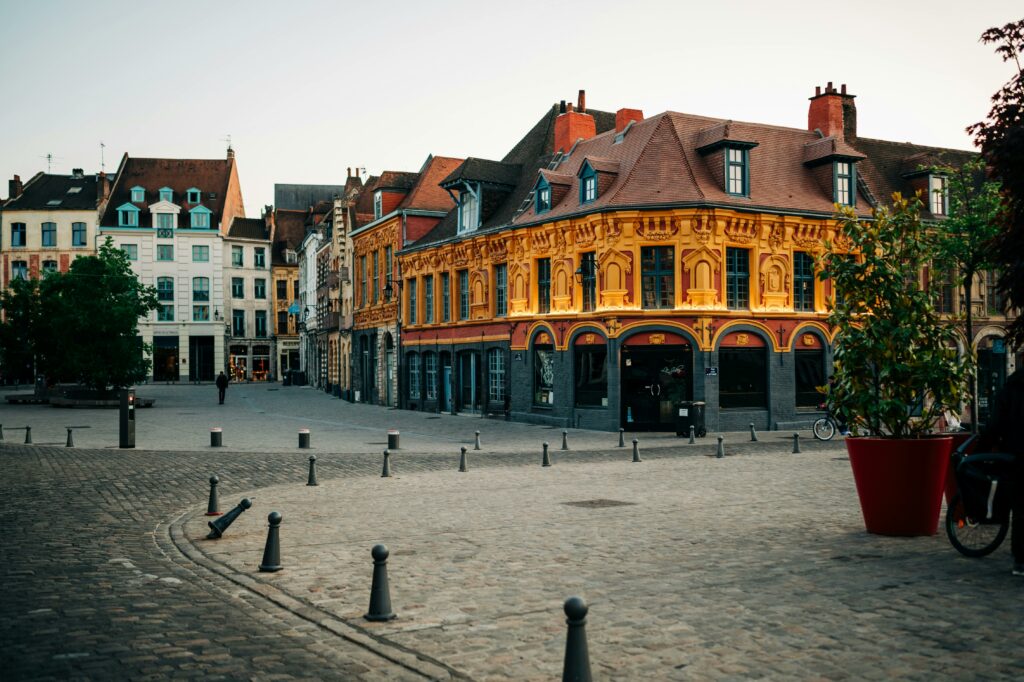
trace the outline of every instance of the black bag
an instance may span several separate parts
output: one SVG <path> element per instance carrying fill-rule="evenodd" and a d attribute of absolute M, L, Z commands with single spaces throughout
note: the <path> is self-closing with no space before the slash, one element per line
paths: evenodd
<path fill-rule="evenodd" d="M 1012 502 L 1012 493 L 1014 457 L 1006 453 L 981 453 L 965 457 L 956 469 L 956 479 L 962 502 L 967 516 L 976 522 L 987 523 L 999 523 L 1007 519 Z"/>

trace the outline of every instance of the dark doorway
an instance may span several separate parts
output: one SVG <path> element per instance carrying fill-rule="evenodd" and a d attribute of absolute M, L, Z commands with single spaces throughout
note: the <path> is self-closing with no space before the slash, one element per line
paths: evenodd
<path fill-rule="evenodd" d="M 214 338 L 210 336 L 189 336 L 189 354 L 190 358 L 189 381 L 212 381 L 214 377 Z"/>
<path fill-rule="evenodd" d="M 480 356 L 478 351 L 464 351 L 458 354 L 459 362 L 459 411 L 476 412 L 480 409 L 481 386 L 480 375 Z"/>
<path fill-rule="evenodd" d="M 447 352 L 440 353 L 441 363 L 441 410 L 449 413 L 453 411 L 452 398 L 452 372 L 451 355 Z"/>
<path fill-rule="evenodd" d="M 179 347 L 179 338 L 175 336 L 155 336 L 153 340 L 153 373 L 154 381 L 178 381 L 179 377 L 178 369 Z"/>
<path fill-rule="evenodd" d="M 624 428 L 633 431 L 669 431 L 675 428 L 675 403 L 693 399 L 693 354 L 690 345 L 660 346 L 625 346 L 622 350 L 621 375 L 621 423 Z"/>

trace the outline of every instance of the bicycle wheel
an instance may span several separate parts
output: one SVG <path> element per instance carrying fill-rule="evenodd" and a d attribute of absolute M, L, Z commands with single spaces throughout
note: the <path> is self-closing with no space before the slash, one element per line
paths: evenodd
<path fill-rule="evenodd" d="M 830 440 L 834 437 L 836 430 L 834 422 L 830 419 L 826 417 L 822 417 L 814 422 L 812 431 L 815 437 L 819 440 L 826 441 Z"/>
<path fill-rule="evenodd" d="M 1004 540 L 1009 527 L 1009 520 L 1005 519 L 996 523 L 979 523 L 966 515 L 959 492 L 953 498 L 948 505 L 945 524 L 947 534 L 952 545 L 962 554 L 968 557 L 977 558 L 985 556 L 996 550 Z"/>

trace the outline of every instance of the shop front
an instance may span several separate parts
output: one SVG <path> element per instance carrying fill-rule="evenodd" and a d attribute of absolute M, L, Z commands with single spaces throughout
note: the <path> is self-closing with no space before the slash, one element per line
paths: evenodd
<path fill-rule="evenodd" d="M 620 424 L 629 431 L 672 431 L 675 427 L 677 402 L 694 400 L 694 355 L 692 342 L 681 335 L 669 332 L 639 332 L 628 337 L 622 346 L 620 367 L 621 379 Z"/>

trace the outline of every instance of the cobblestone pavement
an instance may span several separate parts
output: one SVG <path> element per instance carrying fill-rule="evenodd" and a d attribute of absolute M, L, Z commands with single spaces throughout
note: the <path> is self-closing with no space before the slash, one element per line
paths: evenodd
<path fill-rule="evenodd" d="M 731 433 L 725 460 L 714 459 L 714 439 L 690 446 L 675 438 L 642 436 L 644 463 L 629 463 L 629 448 L 585 449 L 586 437 L 606 445 L 610 434 L 570 431 L 573 449 L 562 453 L 551 437 L 554 467 L 541 469 L 537 436 L 561 435 L 549 429 L 458 417 L 422 421 L 423 434 L 402 420 L 402 449 L 393 455 L 394 478 L 380 479 L 382 430 L 401 413 L 341 403 L 306 389 L 287 396 L 284 416 L 260 416 L 260 398 L 272 409 L 277 392 L 232 387 L 234 431 L 277 452 L 184 447 L 168 452 L 76 447 L 13 444 L 10 431 L 0 453 L 3 597 L 0 601 L 0 677 L 7 679 L 223 678 L 286 679 L 558 678 L 565 634 L 562 600 L 578 592 L 591 604 L 588 631 L 595 675 L 620 679 L 961 677 L 1020 678 L 1024 666 L 1022 584 L 1009 577 L 1007 547 L 991 558 L 970 561 L 955 554 L 943 537 L 896 540 L 864 534 L 842 443 L 803 442 L 803 455 L 791 455 L 789 438 L 764 433 L 759 444 Z M 206 438 L 208 408 L 189 407 L 205 387 L 169 387 L 162 397 L 166 411 L 143 411 L 139 420 L 153 427 L 153 447 Z M 399 620 L 373 626 L 360 619 L 368 603 L 371 546 L 378 541 L 391 546 L 392 597 Z M 0 421 L 8 426 L 32 418 L 36 433 L 63 435 L 63 423 L 98 424 L 112 413 L 3 406 Z M 218 473 L 223 510 L 250 494 L 255 503 L 218 542 L 204 541 L 207 476 Z M 294 448 L 294 431 L 303 415 L 337 431 L 336 439 L 316 452 L 321 487 L 305 487 L 308 452 Z M 283 511 L 281 573 L 258 574 L 269 510 Z M 456 473 L 458 443 L 473 445 L 460 420 L 487 433 L 482 453 L 470 450 L 470 472 Z M 593 500 L 633 503 L 613 507 Z"/>

